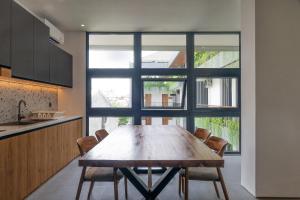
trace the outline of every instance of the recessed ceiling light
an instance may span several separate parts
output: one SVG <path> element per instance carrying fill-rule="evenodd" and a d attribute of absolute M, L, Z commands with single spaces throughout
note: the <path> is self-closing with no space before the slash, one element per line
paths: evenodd
<path fill-rule="evenodd" d="M 85 25 L 83 24 L 81 24 L 81 27 L 85 27 Z"/>

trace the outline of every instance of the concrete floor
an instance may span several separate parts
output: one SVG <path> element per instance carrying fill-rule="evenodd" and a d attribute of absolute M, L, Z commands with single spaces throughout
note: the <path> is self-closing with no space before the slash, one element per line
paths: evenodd
<path fill-rule="evenodd" d="M 26 199 L 29 200 L 70 200 L 75 199 L 76 192 L 81 171 L 81 169 L 78 165 L 78 161 L 74 160 L 67 166 L 39 188 Z M 222 170 L 230 198 L 233 200 L 252 200 L 256 199 L 240 185 L 240 156 L 225 156 L 225 168 Z M 190 181 L 190 200 L 216 200 L 217 198 L 215 191 L 211 182 Z M 113 191 L 113 183 L 96 183 L 93 190 L 91 200 L 114 200 Z M 178 194 L 178 176 L 176 176 L 163 191 L 158 197 L 161 200 L 177 200 L 181 199 Z M 129 200 L 138 200 L 143 199 L 137 190 L 129 183 L 128 187 L 129 193 Z M 125 199 L 124 190 L 124 182 L 122 179 L 119 185 L 119 199 Z M 87 199 L 89 183 L 85 183 L 82 190 L 81 199 Z M 158 175 L 154 175 L 153 180 L 157 179 Z M 219 186 L 220 193 L 222 191 L 220 185 Z M 144 177 L 146 182 L 146 176 Z"/>

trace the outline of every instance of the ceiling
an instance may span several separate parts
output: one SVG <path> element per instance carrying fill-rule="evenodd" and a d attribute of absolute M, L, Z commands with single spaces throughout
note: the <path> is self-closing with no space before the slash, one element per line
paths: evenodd
<path fill-rule="evenodd" d="M 65 31 L 147 31 L 240 31 L 240 0 L 16 0 L 41 18 L 46 18 L 62 30 Z M 82 23 L 86 27 L 81 27 Z"/>

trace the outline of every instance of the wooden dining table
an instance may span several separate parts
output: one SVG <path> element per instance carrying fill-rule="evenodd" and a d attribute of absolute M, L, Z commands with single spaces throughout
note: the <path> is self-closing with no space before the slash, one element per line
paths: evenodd
<path fill-rule="evenodd" d="M 79 166 L 106 167 L 118 168 L 123 173 L 139 192 L 147 199 L 155 199 L 177 173 L 182 169 L 187 169 L 190 167 L 224 167 L 224 160 L 210 149 L 192 134 L 186 130 L 178 126 L 168 125 L 126 125 L 116 129 L 79 160 Z M 149 188 L 143 181 L 139 175 L 133 170 L 139 167 L 161 167 L 167 169 L 160 177 L 154 185 Z M 185 199 L 188 199 L 188 192 L 185 192 Z"/>

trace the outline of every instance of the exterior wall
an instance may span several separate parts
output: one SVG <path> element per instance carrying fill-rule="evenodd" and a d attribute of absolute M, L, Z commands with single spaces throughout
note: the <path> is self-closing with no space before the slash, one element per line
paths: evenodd
<path fill-rule="evenodd" d="M 58 106 L 59 110 L 62 110 L 71 115 L 79 115 L 83 116 L 83 135 L 85 135 L 86 129 L 85 121 L 86 111 L 85 113 L 86 107 L 86 55 L 85 51 L 86 47 L 86 32 L 65 32 L 65 44 L 60 46 L 65 50 L 73 55 L 73 88 L 69 89 L 70 88 L 63 88 L 59 89 L 58 96 Z"/>
<path fill-rule="evenodd" d="M 232 79 L 232 86 L 231 90 L 232 98 L 232 104 L 233 106 L 237 106 L 238 102 L 237 104 L 238 99 L 237 94 L 238 96 L 239 92 L 240 91 L 236 92 L 238 89 L 238 80 L 236 79 Z"/>
<path fill-rule="evenodd" d="M 256 91 L 256 178 L 256 196 L 261 197 L 295 197 L 300 198 L 300 171 L 299 146 L 300 136 L 299 132 L 300 128 L 300 105 L 299 107 L 300 97 L 299 88 L 300 84 L 299 73 L 300 75 L 299 53 L 300 44 L 300 0 L 257 0 L 255 8 L 256 18 Z"/>
<path fill-rule="evenodd" d="M 212 86 L 209 87 L 208 92 L 208 105 L 221 105 L 221 79 L 212 79 Z"/>

